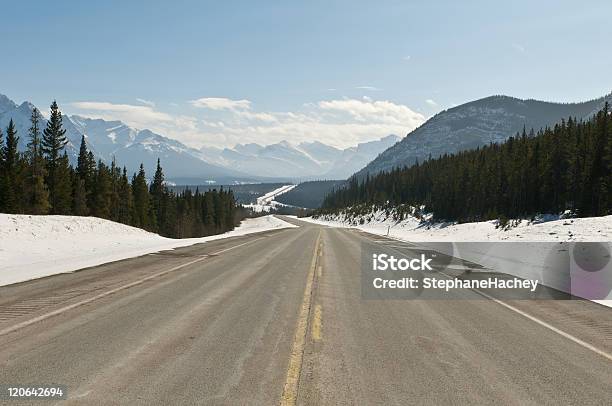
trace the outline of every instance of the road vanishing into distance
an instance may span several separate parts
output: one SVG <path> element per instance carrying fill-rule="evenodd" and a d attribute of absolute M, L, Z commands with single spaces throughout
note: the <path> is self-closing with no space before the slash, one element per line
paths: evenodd
<path fill-rule="evenodd" d="M 488 301 L 474 291 L 464 290 L 456 300 L 363 300 L 361 296 L 361 244 L 374 244 L 381 252 L 410 250 L 410 245 L 354 230 L 329 228 L 287 219 L 300 227 L 214 241 L 0 288 L 0 385 L 49 384 L 66 385 L 68 398 L 57 404 L 206 405 L 281 405 L 534 404 L 611 404 L 612 388 L 612 310 L 584 300 Z M 54 404 L 47 401 L 24 400 L 0 400 L 6 404 Z"/>

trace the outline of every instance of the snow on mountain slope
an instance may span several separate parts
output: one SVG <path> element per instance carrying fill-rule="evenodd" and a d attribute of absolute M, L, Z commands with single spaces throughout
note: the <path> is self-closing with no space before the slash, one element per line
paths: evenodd
<path fill-rule="evenodd" d="M 28 102 L 24 102 L 18 106 L 4 95 L 0 95 L 0 128 L 4 132 L 10 121 L 12 119 L 15 125 L 19 139 L 18 147 L 22 152 L 26 149 L 29 139 L 30 118 L 33 111 L 36 107 Z M 77 157 L 82 135 L 70 120 L 70 119 L 64 116 L 63 123 L 66 130 L 66 136 L 68 143 L 66 146 L 66 151 L 70 160 L 74 165 Z M 39 125 L 41 134 L 47 124 L 47 120 L 42 116 Z M 91 149 L 95 152 L 95 147 Z"/>
<path fill-rule="evenodd" d="M 97 151 L 100 157 L 107 160 L 120 148 L 132 143 L 136 137 L 137 131 L 130 127 L 120 121 L 107 121 L 99 119 L 91 119 L 75 115 L 69 117 L 81 134 L 85 134 L 90 142 L 95 142 Z"/>
<path fill-rule="evenodd" d="M 341 157 L 343 151 L 339 149 L 325 144 L 319 141 L 314 141 L 312 142 L 303 142 L 298 145 L 297 148 L 310 156 L 314 160 L 323 165 L 331 165 Z"/>
<path fill-rule="evenodd" d="M 222 166 L 234 168 L 243 172 L 270 177 L 284 176 L 299 179 L 323 178 L 328 179 L 344 179 L 367 164 L 381 152 L 401 139 L 393 134 L 379 140 L 363 143 L 341 150 L 317 141 L 295 145 L 285 141 L 265 146 L 257 144 L 239 144 L 232 148 L 221 149 L 212 147 L 203 147 L 200 151 L 201 157 L 206 160 Z"/>
<path fill-rule="evenodd" d="M 176 140 L 165 137 L 148 130 L 139 130 L 130 127 L 120 121 L 108 121 L 77 116 L 69 118 L 74 121 L 80 132 L 86 134 L 88 143 L 94 146 L 99 158 L 107 162 L 111 161 L 114 156 L 121 165 L 126 165 L 129 173 L 137 172 L 140 162 L 144 164 L 146 172 L 150 175 L 154 172 L 158 158 L 161 159 L 162 165 L 167 178 L 180 177 L 189 177 L 216 178 L 229 177 L 246 178 L 250 176 L 235 170 L 219 166 L 202 160 L 198 151 L 187 146 Z"/>
<path fill-rule="evenodd" d="M 11 100 L 6 96 L 2 94 L 0 94 L 0 115 L 6 112 L 14 109 L 18 106 Z"/>
<path fill-rule="evenodd" d="M 99 218 L 70 216 L 37 216 L 0 214 L 0 286 L 60 273 L 71 272 L 83 268 L 146 254 L 205 242 L 214 240 L 275 229 L 296 227 L 273 216 L 244 220 L 235 230 L 219 235 L 200 238 L 182 239 L 170 239 L 132 227 Z"/>
<path fill-rule="evenodd" d="M 532 100 L 523 100 L 506 96 L 492 96 L 471 102 L 440 112 L 405 137 L 402 141 L 381 153 L 378 157 L 357 173 L 359 178 L 397 167 L 413 165 L 417 160 L 421 162 L 431 157 L 436 158 L 441 155 L 471 149 L 491 143 L 502 142 L 514 135 L 525 127 L 528 131 L 532 128 L 536 130 L 548 126 L 552 126 L 570 116 L 580 119 L 586 119 L 602 108 L 606 100 L 612 101 L 612 94 L 601 98 L 582 103 L 554 103 Z"/>
<path fill-rule="evenodd" d="M 359 144 L 355 147 L 349 148 L 342 151 L 342 155 L 336 160 L 326 174 L 325 178 L 334 179 L 346 179 L 361 169 L 378 156 L 382 152 L 399 142 L 401 138 L 395 135 L 390 135 L 379 140 Z"/>
<path fill-rule="evenodd" d="M 221 181 L 232 179 L 249 180 L 253 177 L 229 167 L 223 167 L 202 160 L 198 151 L 185 145 L 180 142 L 155 133 L 149 130 L 141 130 L 130 127 L 120 121 L 110 121 L 82 117 L 77 115 L 69 117 L 64 114 L 63 123 L 68 141 L 66 149 L 72 165 L 76 163 L 82 136 L 85 135 L 88 148 L 93 152 L 95 157 L 109 164 L 115 156 L 119 165 L 127 167 L 129 174 L 138 171 L 140 163 L 144 163 L 147 174 L 152 175 L 156 167 L 157 159 L 160 158 L 167 178 L 180 177 L 200 178 L 204 181 L 211 179 Z M 24 151 L 29 140 L 28 132 L 32 112 L 36 107 L 27 101 L 18 106 L 6 96 L 0 94 L 0 128 L 5 129 L 11 119 L 15 122 L 19 138 L 19 150 Z M 41 131 L 46 127 L 47 120 L 43 118 L 40 123 Z"/>

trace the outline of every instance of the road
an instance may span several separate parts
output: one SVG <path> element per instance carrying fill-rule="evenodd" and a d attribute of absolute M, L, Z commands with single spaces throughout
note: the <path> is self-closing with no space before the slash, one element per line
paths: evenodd
<path fill-rule="evenodd" d="M 375 244 L 382 250 L 408 250 L 410 246 L 353 230 L 327 228 L 291 220 L 302 227 L 237 237 L 121 261 L 89 269 L 0 288 L 0 384 L 61 384 L 67 386 L 68 398 L 57 404 L 88 404 L 167 405 L 171 404 L 254 405 L 297 404 L 301 405 L 512 404 L 610 404 L 612 389 L 612 310 L 586 301 L 514 301 L 505 306 L 469 290 L 456 300 L 362 300 L 360 284 L 361 244 Z M 48 402 L 10 400 L 4 404 L 39 404 Z"/>

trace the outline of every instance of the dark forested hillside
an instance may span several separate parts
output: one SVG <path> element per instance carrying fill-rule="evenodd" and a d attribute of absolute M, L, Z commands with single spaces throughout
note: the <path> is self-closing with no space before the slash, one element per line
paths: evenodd
<path fill-rule="evenodd" d="M 347 187 L 337 190 L 326 198 L 323 205 L 323 212 L 332 212 L 339 208 L 364 204 L 381 206 L 422 205 L 438 219 L 458 221 L 473 221 L 507 217 L 513 218 L 541 213 L 556 213 L 569 210 L 582 217 L 612 214 L 612 126 L 608 102 L 603 109 L 588 121 L 578 121 L 572 118 L 537 133 L 523 131 L 505 142 L 434 159 L 360 180 L 352 178 Z"/>
<path fill-rule="evenodd" d="M 130 179 L 125 167 L 121 169 L 113 159 L 110 167 L 100 160 L 96 162 L 93 154 L 82 137 L 76 168 L 71 166 L 65 148 L 67 144 L 62 114 L 54 101 L 45 128 L 41 128 L 42 118 L 38 110 L 32 109 L 28 134 L 19 134 L 12 120 L 8 124 L 5 137 L 0 129 L 0 212 L 20 214 L 52 214 L 94 216 L 119 222 L 141 228 L 173 238 L 196 237 L 220 233 L 233 229 L 242 217 L 241 209 L 237 206 L 232 192 L 221 188 L 203 192 L 188 190 L 176 193 L 166 187 L 162 168 L 159 161 L 153 180 L 148 183 L 143 165 Z M 20 153 L 17 147 L 20 137 L 27 137 L 27 152 Z"/>
<path fill-rule="evenodd" d="M 329 181 L 312 181 L 300 183 L 294 188 L 288 192 L 282 194 L 274 199 L 278 202 L 297 207 L 314 209 L 321 207 L 325 196 L 335 188 L 345 183 L 345 180 L 331 180 Z"/>
<path fill-rule="evenodd" d="M 398 143 L 383 152 L 357 174 L 357 178 L 364 179 L 368 173 L 371 177 L 377 173 L 412 165 L 430 158 L 437 158 L 445 154 L 457 153 L 485 146 L 491 143 L 501 143 L 524 128 L 539 130 L 548 127 L 552 127 L 564 118 L 573 117 L 579 120 L 589 120 L 598 111 L 602 109 L 606 101 L 612 101 L 612 93 L 607 96 L 581 103 L 557 103 L 532 100 L 524 100 L 506 96 L 492 96 L 460 105 L 441 112 L 410 133 Z"/>

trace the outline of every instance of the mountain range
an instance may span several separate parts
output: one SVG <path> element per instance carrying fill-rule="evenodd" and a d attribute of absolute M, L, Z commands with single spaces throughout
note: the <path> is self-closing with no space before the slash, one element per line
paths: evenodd
<path fill-rule="evenodd" d="M 491 96 L 442 111 L 403 138 L 393 135 L 345 149 L 339 149 L 318 141 L 295 144 L 285 141 L 269 145 L 239 144 L 231 148 L 206 147 L 195 149 L 175 140 L 145 129 L 135 129 L 120 121 L 111 121 L 74 116 L 64 116 L 64 126 L 68 140 L 67 151 L 72 162 L 75 162 L 82 135 L 85 134 L 88 146 L 99 159 L 109 163 L 114 156 L 120 165 L 126 165 L 130 173 L 135 172 L 142 161 L 148 174 L 152 174 L 159 156 L 167 178 L 177 184 L 234 183 L 276 181 L 299 181 L 313 179 L 345 179 L 354 174 L 360 178 L 396 167 L 412 165 L 416 162 L 497 142 L 501 142 L 525 128 L 537 130 L 557 123 L 571 116 L 579 119 L 587 119 L 603 107 L 606 101 L 612 101 L 612 94 L 600 98 L 580 103 L 558 103 L 520 99 L 507 96 Z M 35 106 L 28 102 L 18 105 L 7 97 L 0 94 L 0 128 L 5 129 L 10 119 L 14 119 L 20 138 L 19 148 L 24 150 L 28 141 L 28 132 L 30 115 Z"/>
<path fill-rule="evenodd" d="M 452 153 L 472 149 L 492 143 L 501 143 L 524 128 L 537 130 L 547 127 L 551 127 L 570 116 L 581 120 L 586 120 L 602 108 L 606 101 L 612 102 L 612 94 L 582 103 L 557 103 L 532 100 L 524 100 L 507 96 L 492 96 L 474 101 L 440 112 L 411 132 L 398 143 L 386 150 L 356 174 L 357 178 L 363 178 L 367 175 L 390 170 L 396 167 L 412 166 L 417 160 L 421 162 L 431 157 L 435 158 L 446 153 Z"/>
<path fill-rule="evenodd" d="M 297 146 L 285 141 L 270 145 L 241 144 L 225 149 L 206 147 L 199 150 L 149 130 L 133 128 L 122 122 L 88 118 L 76 115 L 62 117 L 68 141 L 66 148 L 71 163 L 75 164 L 82 136 L 85 135 L 88 147 L 97 158 L 109 163 L 115 157 L 119 165 L 125 165 L 130 173 L 137 171 L 141 162 L 149 175 L 154 171 L 159 156 L 167 178 L 176 183 L 238 183 L 260 181 L 318 179 L 343 179 L 363 167 L 380 153 L 398 141 L 399 137 L 390 135 L 379 140 L 363 143 L 351 148 L 339 149 L 320 142 L 301 143 Z M 19 147 L 23 152 L 28 142 L 28 131 L 32 111 L 37 107 L 26 101 L 19 105 L 0 93 L 0 128 L 5 129 L 12 118 L 15 124 L 20 138 Z M 42 119 L 41 128 L 46 127 L 46 119 Z"/>
<path fill-rule="evenodd" d="M 28 130 L 30 126 L 30 119 L 32 112 L 36 107 L 28 101 L 24 102 L 18 105 L 14 102 L 4 95 L 0 94 L 0 128 L 4 134 L 11 118 L 15 125 L 19 138 L 19 142 L 18 146 L 21 151 L 25 150 L 29 140 L 28 134 Z M 76 162 L 76 156 L 77 156 L 81 140 L 81 134 L 70 120 L 64 120 L 64 127 L 66 130 L 66 136 L 69 142 L 66 146 L 66 150 L 72 162 Z M 40 128 L 42 129 L 46 127 L 46 119 L 43 119 Z"/>
<path fill-rule="evenodd" d="M 317 178 L 322 179 L 345 179 L 362 168 L 375 158 L 378 154 L 398 142 L 401 138 L 395 135 L 389 135 L 378 140 L 369 142 L 361 143 L 354 147 L 339 149 L 317 141 L 311 142 L 305 142 L 295 145 L 285 141 L 265 146 L 257 144 L 239 144 L 232 148 L 216 148 L 204 147 L 200 149 L 200 156 L 205 160 L 220 166 L 234 168 L 239 171 L 247 173 L 256 173 L 262 176 L 277 177 L 281 174 L 287 177 L 299 179 Z"/>

